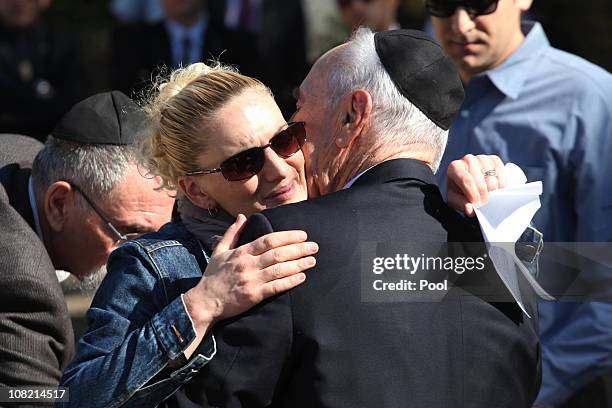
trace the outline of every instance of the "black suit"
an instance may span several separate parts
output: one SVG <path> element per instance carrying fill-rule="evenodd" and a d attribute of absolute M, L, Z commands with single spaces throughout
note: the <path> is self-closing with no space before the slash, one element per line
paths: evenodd
<path fill-rule="evenodd" d="M 119 26 L 114 30 L 112 40 L 113 46 L 112 65 L 113 89 L 118 89 L 129 95 L 133 96 L 149 86 L 151 79 L 161 72 L 159 68 L 166 67 L 173 68 L 170 36 L 164 22 L 150 25 L 137 25 Z M 203 61 L 219 57 L 223 49 L 222 41 L 219 32 L 214 23 L 209 21 L 203 36 L 203 46 L 201 53 Z"/>
<path fill-rule="evenodd" d="M 261 5 L 261 26 L 258 33 L 250 33 L 239 28 L 230 28 L 225 25 L 225 17 L 227 1 L 218 0 L 209 2 L 210 22 L 219 30 L 225 52 L 221 56 L 221 61 L 237 66 L 242 74 L 258 78 L 273 91 L 276 101 L 287 119 L 295 110 L 295 104 L 294 89 L 298 87 L 308 72 L 308 65 L 306 61 L 305 27 L 301 1 L 297 0 L 262 0 Z"/>
<path fill-rule="evenodd" d="M 34 158 L 23 156 L 20 162 L 6 165 L 0 169 L 0 243 L 0 326 L 0 386 L 22 386 L 26 385 L 57 386 L 63 370 L 70 360 L 74 350 L 74 341 L 71 323 L 62 291 L 53 266 L 44 246 L 34 231 L 34 221 L 29 202 L 27 185 L 30 173 L 26 163 Z M 23 154 L 27 154 L 30 141 L 23 139 Z"/>
<path fill-rule="evenodd" d="M 493 304 L 472 296 L 459 300 L 430 303 L 415 302 L 367 303 L 362 301 L 360 276 L 363 259 L 360 244 L 364 241 L 387 242 L 444 242 L 448 240 L 472 240 L 479 233 L 443 203 L 430 168 L 416 160 L 400 159 L 382 163 L 363 174 L 351 188 L 316 199 L 277 208 L 252 216 L 243 235 L 243 242 L 273 231 L 302 229 L 320 246 L 316 268 L 307 272 L 307 279 L 304 284 L 257 307 L 243 316 L 214 327 L 219 353 L 177 396 L 205 406 L 246 407 L 274 406 L 297 407 L 395 407 L 444 408 L 452 407 L 511 408 L 531 407 L 539 386 L 539 359 L 536 321 L 524 318 L 515 303 Z M 530 313 L 536 315 L 534 297 L 526 293 L 523 297 Z"/>

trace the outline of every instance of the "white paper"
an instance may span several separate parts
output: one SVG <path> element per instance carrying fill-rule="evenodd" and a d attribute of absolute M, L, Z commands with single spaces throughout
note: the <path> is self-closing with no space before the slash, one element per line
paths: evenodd
<path fill-rule="evenodd" d="M 522 302 L 515 273 L 516 269 L 510 266 L 504 257 L 509 258 L 517 265 L 538 296 L 547 300 L 555 300 L 536 281 L 516 255 L 514 244 L 529 225 L 533 217 L 541 206 L 539 197 L 542 193 L 542 181 L 526 183 L 527 179 L 523 171 L 513 163 L 507 163 L 505 167 L 509 184 L 505 188 L 489 192 L 489 202 L 484 206 L 474 210 L 479 221 L 484 239 L 488 243 L 490 256 L 497 269 L 502 280 L 526 315 L 530 317 L 526 311 Z"/>

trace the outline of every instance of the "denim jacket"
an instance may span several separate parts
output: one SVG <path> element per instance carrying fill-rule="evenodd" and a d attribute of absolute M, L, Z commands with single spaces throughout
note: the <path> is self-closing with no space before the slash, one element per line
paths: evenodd
<path fill-rule="evenodd" d="M 108 262 L 108 273 L 98 290 L 87 314 L 89 329 L 79 341 L 76 356 L 64 373 L 60 386 L 69 387 L 69 402 L 57 406 L 82 407 L 101 407 L 136 406 L 153 407 L 161 403 L 195 375 L 216 354 L 216 343 L 211 333 L 207 335 L 188 362 L 182 353 L 197 335 L 185 307 L 182 294 L 197 284 L 207 264 L 207 256 L 199 241 L 182 224 L 166 224 L 160 231 L 126 243 L 112 253 Z"/>

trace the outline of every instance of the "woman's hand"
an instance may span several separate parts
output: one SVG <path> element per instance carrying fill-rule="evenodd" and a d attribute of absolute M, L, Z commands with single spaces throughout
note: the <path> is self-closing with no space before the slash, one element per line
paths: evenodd
<path fill-rule="evenodd" d="M 204 336 L 206 332 L 216 321 L 228 318 L 242 313 L 269 297 L 286 291 L 302 283 L 305 279 L 304 271 L 314 266 L 317 262 L 313 256 L 319 250 L 315 242 L 305 242 L 308 236 L 302 231 L 286 231 L 270 233 L 250 243 L 235 248 L 246 221 L 245 215 L 240 214 L 235 222 L 226 232 L 214 251 L 202 278 L 196 286 L 184 294 L 184 301 L 188 312 L 196 327 L 197 336 L 185 353 L 188 359 Z"/>
<path fill-rule="evenodd" d="M 492 155 L 480 155 L 476 156 L 468 154 L 459 160 L 452 161 L 448 167 L 447 176 L 447 199 L 448 205 L 455 209 L 463 212 L 469 217 L 475 217 L 474 209 L 484 205 L 488 202 L 489 195 L 488 192 L 498 189 L 503 188 L 507 185 L 507 177 L 504 164 L 498 156 Z"/>

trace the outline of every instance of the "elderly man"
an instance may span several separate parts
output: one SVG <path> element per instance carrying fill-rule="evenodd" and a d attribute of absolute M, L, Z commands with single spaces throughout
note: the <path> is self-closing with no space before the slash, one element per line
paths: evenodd
<path fill-rule="evenodd" d="M 175 397 L 179 407 L 194 403 L 205 406 L 374 407 L 439 407 L 462 406 L 485 407 L 529 407 L 538 393 L 538 342 L 533 320 L 526 319 L 514 303 L 489 303 L 463 292 L 455 301 L 420 302 L 408 295 L 400 302 L 364 301 L 362 266 L 371 260 L 362 249 L 365 242 L 445 242 L 449 240 L 479 240 L 479 233 L 445 205 L 435 185 L 434 174 L 446 144 L 446 132 L 463 98 L 463 88 L 456 72 L 439 47 L 421 32 L 400 30 L 374 34 L 363 28 L 347 43 L 329 51 L 314 66 L 301 86 L 294 120 L 305 122 L 309 137 L 304 149 L 310 196 L 314 199 L 269 210 L 252 216 L 242 238 L 246 241 L 275 230 L 302 229 L 321 246 L 315 267 L 305 284 L 256 308 L 239 319 L 221 324 L 214 329 L 219 352 Z M 526 293 L 526 308 L 534 316 L 535 300 Z M 199 314 L 193 313 L 194 324 L 198 324 Z"/>
<path fill-rule="evenodd" d="M 1 140 L 7 143 L 7 154 L 2 155 L 3 166 L 0 170 L 0 216 L 2 220 L 0 259 L 0 290 L 9 308 L 0 313 L 0 384 L 11 386 L 22 385 L 58 385 L 62 370 L 72 356 L 74 345 L 72 329 L 62 292 L 55 274 L 56 269 L 66 270 L 80 279 L 91 277 L 104 265 L 110 252 L 122 241 L 136 235 L 155 230 L 170 220 L 174 200 L 165 193 L 155 190 L 156 180 L 141 177 L 136 166 L 133 143 L 144 126 L 144 116 L 126 96 L 117 92 L 94 95 L 74 106 L 57 125 L 29 169 L 37 148 L 29 138 L 5 134 Z"/>
<path fill-rule="evenodd" d="M 467 153 L 495 155 L 522 166 L 529 180 L 543 180 L 542 208 L 534 218 L 535 227 L 541 231 L 548 242 L 612 241 L 612 167 L 608 164 L 612 149 L 612 74 L 578 57 L 551 47 L 541 25 L 531 21 L 521 21 L 521 15 L 530 8 L 532 0 L 489 0 L 480 2 L 441 0 L 430 0 L 426 3 L 437 39 L 456 65 L 466 86 L 466 97 L 457 119 L 450 130 L 449 141 L 440 169 L 443 174 L 449 162 Z M 612 374 L 612 304 L 599 302 L 568 303 L 560 302 L 540 304 L 540 332 L 542 340 L 543 381 L 538 401 L 544 405 L 571 407 L 609 406 L 612 402 L 609 386 Z M 539 275 L 546 281 L 560 272 L 559 264 L 549 268 L 543 264 Z"/>

